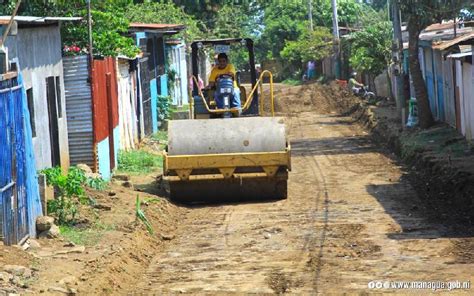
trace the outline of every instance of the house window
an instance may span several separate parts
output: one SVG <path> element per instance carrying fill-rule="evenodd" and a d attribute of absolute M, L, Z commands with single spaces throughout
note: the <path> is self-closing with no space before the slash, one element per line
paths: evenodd
<path fill-rule="evenodd" d="M 56 95 L 58 114 L 58 118 L 62 118 L 63 117 L 62 110 L 61 91 L 60 82 L 60 78 L 61 77 L 57 76 L 55 78 L 55 85 Z"/>
<path fill-rule="evenodd" d="M 30 121 L 32 132 L 32 137 L 36 137 L 36 133 L 35 116 L 34 101 L 33 94 L 33 90 L 34 89 L 30 88 L 26 91 L 27 97 L 27 102 L 30 115 Z"/>

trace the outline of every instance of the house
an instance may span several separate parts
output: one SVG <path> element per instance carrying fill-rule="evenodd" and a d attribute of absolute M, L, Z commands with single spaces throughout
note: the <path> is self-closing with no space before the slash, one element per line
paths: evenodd
<path fill-rule="evenodd" d="M 138 61 L 138 98 L 139 104 L 142 108 L 138 117 L 139 125 L 143 127 L 142 135 L 150 135 L 158 131 L 159 122 L 158 115 L 158 96 L 168 96 L 168 80 L 166 60 L 165 37 L 176 34 L 185 29 L 185 25 L 171 24 L 149 24 L 131 23 L 129 31 L 135 38 L 137 46 L 141 49 L 142 54 Z"/>
<path fill-rule="evenodd" d="M 453 23 L 434 24 L 430 26 L 421 34 L 419 43 L 420 47 L 420 64 L 426 83 L 431 110 L 435 119 L 439 121 L 446 121 L 446 117 L 443 76 L 443 65 L 446 67 L 444 60 L 448 47 L 438 46 L 456 38 L 473 32 L 472 27 L 466 27 L 461 29 L 457 28 L 455 33 Z M 449 120 L 453 120 L 451 116 Z"/>
<path fill-rule="evenodd" d="M 443 82 L 446 87 L 445 96 L 450 99 L 446 100 L 448 105 L 447 114 L 451 114 L 450 118 L 447 122 L 457 129 L 469 140 L 474 140 L 474 73 L 472 44 L 474 44 L 474 32 L 470 34 L 462 36 L 451 41 L 442 43 L 437 46 L 438 49 L 447 52 L 444 58 L 443 78 Z"/>
<path fill-rule="evenodd" d="M 67 114 L 70 161 L 72 165 L 86 164 L 95 172 L 100 173 L 103 179 L 109 180 L 118 162 L 118 152 L 120 145 L 119 112 L 117 74 L 117 68 L 116 59 L 111 57 L 94 58 L 92 68 L 89 62 L 89 57 L 85 55 L 64 57 L 64 81 L 66 92 L 66 110 Z"/>
<path fill-rule="evenodd" d="M 8 58 L 13 66 L 21 70 L 23 85 L 26 91 L 32 130 L 33 144 L 37 169 L 42 169 L 57 166 L 67 169 L 69 165 L 69 152 L 64 84 L 60 27 L 61 21 L 75 21 L 81 18 L 45 17 L 39 17 L 17 16 L 12 31 L 6 41 L 5 46 L 8 52 Z M 11 16 L 1 16 L 0 21 L 0 27 L 5 28 Z"/>

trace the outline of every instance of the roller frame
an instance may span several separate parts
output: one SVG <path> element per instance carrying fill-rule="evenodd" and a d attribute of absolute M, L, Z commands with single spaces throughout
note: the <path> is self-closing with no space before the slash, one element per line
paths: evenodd
<path fill-rule="evenodd" d="M 281 199 L 287 197 L 287 187 L 288 171 L 291 171 L 291 148 L 288 144 L 285 151 L 273 152 L 236 153 L 218 154 L 186 155 L 171 156 L 164 152 L 164 180 L 168 182 L 170 195 L 173 200 L 188 202 L 202 202 L 221 201 L 230 199 L 235 200 L 270 199 Z M 218 170 L 219 174 L 200 173 L 204 170 Z M 254 169 L 261 169 L 261 172 L 252 171 L 244 172 L 247 168 Z"/>
<path fill-rule="evenodd" d="M 291 170 L 291 147 L 288 145 L 285 151 L 277 152 L 264 152 L 242 153 L 211 154 L 193 155 L 179 155 L 171 156 L 164 152 L 164 168 L 165 176 L 169 175 L 171 171 L 175 171 L 182 181 L 187 181 L 192 174 L 192 170 L 201 169 L 218 169 L 225 178 L 229 178 L 233 176 L 233 172 L 238 168 L 261 167 L 268 177 L 273 177 L 281 166 Z"/>

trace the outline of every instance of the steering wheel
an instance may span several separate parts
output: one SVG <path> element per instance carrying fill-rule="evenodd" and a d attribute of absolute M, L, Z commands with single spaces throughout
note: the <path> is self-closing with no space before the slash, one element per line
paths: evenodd
<path fill-rule="evenodd" d="M 233 80 L 234 80 L 234 76 L 232 75 L 224 74 L 222 74 L 218 76 L 217 79 L 217 80 L 220 79 L 225 78 L 229 78 Z"/>

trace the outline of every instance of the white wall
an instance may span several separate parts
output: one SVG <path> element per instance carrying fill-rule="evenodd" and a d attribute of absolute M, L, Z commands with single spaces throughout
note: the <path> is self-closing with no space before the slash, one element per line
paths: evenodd
<path fill-rule="evenodd" d="M 385 97 L 389 97 L 390 95 L 390 87 L 388 78 L 387 74 L 387 70 L 384 70 L 382 74 L 379 75 L 374 79 L 376 91 L 377 96 Z"/>
<path fill-rule="evenodd" d="M 463 62 L 463 67 L 462 71 L 463 79 L 463 87 L 464 111 L 466 123 L 465 124 L 466 128 L 465 130 L 466 134 L 465 135 L 468 140 L 474 140 L 474 96 L 472 84 L 472 64 L 465 62 Z"/>

